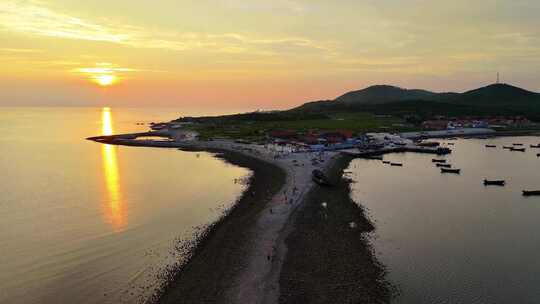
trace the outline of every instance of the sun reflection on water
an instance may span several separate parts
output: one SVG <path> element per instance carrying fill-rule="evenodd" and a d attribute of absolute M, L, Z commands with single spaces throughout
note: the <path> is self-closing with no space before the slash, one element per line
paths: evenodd
<path fill-rule="evenodd" d="M 125 203 L 122 199 L 122 194 L 120 186 L 116 150 L 116 146 L 105 144 L 102 147 L 104 173 L 104 177 L 106 188 L 108 195 L 103 206 L 105 218 L 112 226 L 115 231 L 121 231 L 127 223 L 127 215 Z M 102 109 L 102 135 L 112 135 L 114 131 L 113 129 L 111 108 L 106 107 Z"/>

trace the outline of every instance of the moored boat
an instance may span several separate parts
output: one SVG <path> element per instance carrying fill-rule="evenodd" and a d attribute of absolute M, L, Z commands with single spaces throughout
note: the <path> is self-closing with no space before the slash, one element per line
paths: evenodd
<path fill-rule="evenodd" d="M 461 170 L 462 169 L 455 169 L 445 168 L 441 168 L 441 173 L 449 173 L 460 174 Z"/>
<path fill-rule="evenodd" d="M 516 146 L 523 146 L 523 144 L 521 143 L 514 143 L 511 145 Z"/>
<path fill-rule="evenodd" d="M 524 148 L 517 148 L 513 147 L 509 150 L 519 152 L 524 152 L 527 150 Z"/>
<path fill-rule="evenodd" d="M 384 161 L 383 159 L 382 163 L 385 164 L 390 164 L 390 161 Z"/>
<path fill-rule="evenodd" d="M 446 159 L 432 159 L 432 162 L 435 163 L 446 163 Z"/>
<path fill-rule="evenodd" d="M 534 190 L 530 191 L 528 190 L 524 190 L 522 192 L 524 197 L 525 196 L 536 196 L 540 195 L 540 190 Z"/>
<path fill-rule="evenodd" d="M 376 160 L 383 160 L 383 156 L 381 155 L 374 155 L 370 156 L 366 156 L 364 157 L 365 159 Z"/>
<path fill-rule="evenodd" d="M 483 183 L 484 183 L 485 186 L 492 185 L 500 186 L 504 186 L 505 184 L 505 180 L 490 180 L 484 179 Z"/>
<path fill-rule="evenodd" d="M 404 165 L 400 163 L 395 163 L 393 162 L 389 164 L 392 166 L 397 166 L 401 167 Z"/>
<path fill-rule="evenodd" d="M 485 147 L 490 148 L 495 148 L 498 146 L 494 145 L 490 145 L 489 144 L 485 145 Z"/>
<path fill-rule="evenodd" d="M 436 165 L 437 167 L 446 168 L 451 168 L 451 164 L 437 163 Z"/>
<path fill-rule="evenodd" d="M 436 147 L 440 146 L 440 143 L 438 142 L 420 142 L 422 143 L 418 143 L 417 146 L 426 147 Z"/>
<path fill-rule="evenodd" d="M 513 148 L 512 146 L 503 146 L 503 149 L 508 149 L 509 150 Z"/>
<path fill-rule="evenodd" d="M 540 144 L 538 145 L 530 145 L 531 148 L 540 148 Z"/>

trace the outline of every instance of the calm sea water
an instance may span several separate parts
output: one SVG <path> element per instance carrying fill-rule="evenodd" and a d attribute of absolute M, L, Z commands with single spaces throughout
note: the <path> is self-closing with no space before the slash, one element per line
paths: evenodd
<path fill-rule="evenodd" d="M 375 221 L 376 229 L 372 243 L 381 262 L 388 267 L 390 280 L 400 288 L 402 294 L 393 302 L 398 303 L 540 303 L 540 213 L 540 197 L 523 197 L 520 190 L 527 189 L 540 190 L 540 158 L 535 157 L 539 151 L 529 148 L 529 144 L 539 144 L 540 137 L 510 137 L 485 140 L 465 139 L 456 141 L 453 153 L 446 157 L 451 164 L 463 170 L 461 175 L 443 175 L 431 162 L 432 156 L 417 154 L 402 154 L 386 155 L 385 159 L 404 163 L 404 168 L 385 166 L 380 161 L 356 160 L 350 164 L 351 177 L 355 182 L 352 187 L 352 198 L 368 208 L 371 219 Z M 525 153 L 504 151 L 501 146 L 513 143 L 524 143 L 528 149 Z M 484 178 L 493 179 L 506 179 L 507 187 L 485 187 L 482 182 Z M 485 148 L 487 143 L 499 145 L 497 149 Z"/>
<path fill-rule="evenodd" d="M 177 238 L 189 240 L 197 230 L 193 227 L 206 225 L 216 220 L 222 213 L 223 208 L 231 206 L 246 186 L 234 183 L 234 179 L 244 178 L 250 175 L 249 170 L 229 165 L 207 153 L 190 153 L 177 150 L 110 146 L 86 141 L 87 136 L 145 130 L 144 126 L 135 123 L 174 119 L 181 112 L 173 110 L 77 108 L 0 108 L 0 218 L 0 303 L 135 303 L 154 291 L 156 274 L 176 258 L 172 252 Z"/>

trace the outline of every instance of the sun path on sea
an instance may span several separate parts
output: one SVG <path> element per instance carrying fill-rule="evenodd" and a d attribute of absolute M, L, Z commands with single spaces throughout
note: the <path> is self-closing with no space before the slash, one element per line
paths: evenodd
<path fill-rule="evenodd" d="M 285 152 L 265 146 L 241 144 L 225 140 L 216 140 L 207 142 L 193 141 L 187 145 L 195 145 L 199 148 L 220 149 L 238 152 L 272 163 L 285 170 L 286 174 L 286 182 L 280 191 L 274 195 L 263 211 L 259 215 L 251 237 L 252 241 L 248 256 L 246 256 L 246 266 L 238 275 L 231 289 L 226 292 L 227 303 L 278 303 L 280 293 L 279 288 L 279 281 L 282 264 L 287 252 L 285 242 L 288 224 L 292 214 L 296 211 L 303 201 L 305 196 L 315 184 L 312 180 L 312 171 L 319 168 L 324 171 L 338 154 L 337 152 L 312 153 L 303 152 L 299 153 Z M 312 161 L 313 157 L 317 159 L 317 166 Z"/>

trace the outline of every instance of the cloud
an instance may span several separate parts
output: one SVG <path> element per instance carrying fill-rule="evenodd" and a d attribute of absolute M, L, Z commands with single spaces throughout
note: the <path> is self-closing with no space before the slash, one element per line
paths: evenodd
<path fill-rule="evenodd" d="M 7 1 L 0 4 L 0 27 L 10 31 L 41 36 L 80 40 L 105 42 L 137 48 L 143 48 L 166 49 L 176 51 L 183 51 L 196 50 L 201 52 L 220 53 L 248 53 L 258 55 L 274 55 L 300 49 L 313 52 L 327 52 L 333 50 L 333 43 L 319 42 L 303 37 L 258 38 L 236 33 L 206 33 L 165 31 L 161 30 L 150 30 L 146 28 L 130 25 L 122 25 L 103 22 L 99 23 L 81 19 L 73 16 L 52 10 L 36 2 Z"/>
<path fill-rule="evenodd" d="M 15 48 L 0 48 L 0 52 L 7 53 L 42 53 L 43 51 L 44 50 L 34 49 Z"/>

